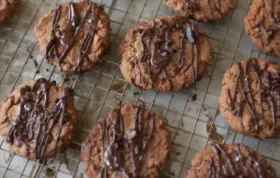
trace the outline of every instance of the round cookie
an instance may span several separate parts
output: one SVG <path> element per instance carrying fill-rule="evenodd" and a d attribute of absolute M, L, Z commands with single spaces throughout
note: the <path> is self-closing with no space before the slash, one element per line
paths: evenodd
<path fill-rule="evenodd" d="M 45 79 L 39 79 L 35 81 L 32 80 L 22 84 L 9 95 L 2 105 L 0 112 L 0 134 L 5 137 L 6 142 L 10 145 L 10 150 L 23 157 L 43 162 L 56 153 L 62 152 L 67 144 L 71 143 L 74 126 L 77 120 L 78 113 L 74 105 L 73 93 L 71 89 L 59 87 L 55 82 L 51 82 Z"/>
<path fill-rule="evenodd" d="M 279 137 L 280 129 L 280 65 L 271 61 L 253 58 L 235 64 L 225 72 L 222 84 L 222 89 L 219 101 L 220 105 L 220 113 L 229 122 L 230 126 L 239 132 L 260 138 L 266 138 Z"/>
<path fill-rule="evenodd" d="M 217 21 L 221 20 L 224 16 L 226 16 L 229 11 L 237 6 L 238 0 L 163 0 L 164 3 L 169 7 L 176 11 L 181 13 L 181 14 L 195 19 L 196 20 L 205 22 L 212 21 Z"/>
<path fill-rule="evenodd" d="M 12 15 L 17 6 L 20 2 L 20 0 L 0 0 L 0 24 L 7 18 Z"/>
<path fill-rule="evenodd" d="M 170 16 L 168 17 L 161 17 L 149 22 L 142 22 L 132 28 L 123 41 L 120 47 L 120 53 L 122 56 L 120 67 L 122 73 L 125 79 L 130 83 L 141 89 L 148 90 L 152 90 L 164 92 L 177 91 L 185 87 L 192 87 L 197 80 L 201 79 L 206 72 L 207 68 L 207 64 L 213 57 L 213 53 L 212 48 L 203 30 L 198 27 L 197 25 L 192 23 L 182 16 Z"/>
<path fill-rule="evenodd" d="M 143 105 L 138 106 L 131 104 L 125 104 L 121 105 L 120 102 L 116 108 L 111 110 L 93 126 L 91 134 L 87 137 L 82 146 L 81 155 L 81 159 L 85 164 L 86 166 L 84 170 L 88 177 L 117 178 L 135 177 L 140 178 L 148 177 L 151 178 L 158 178 L 165 168 L 171 148 L 171 139 L 168 131 L 165 127 L 162 119 L 157 116 L 153 113 L 148 112 Z"/>
<path fill-rule="evenodd" d="M 61 72 L 68 73 L 87 71 L 93 68 L 97 63 L 107 59 L 106 53 L 110 40 L 110 23 L 108 15 L 105 12 L 103 6 L 100 6 L 90 1 L 84 1 L 75 3 L 72 2 L 59 5 L 56 8 L 42 16 L 35 28 L 35 33 L 40 45 L 40 51 L 45 54 L 46 58 L 50 64 L 53 64 L 60 68 Z"/>
<path fill-rule="evenodd" d="M 276 172 L 272 166 L 267 162 L 265 158 L 255 151 L 249 147 L 244 145 L 238 144 L 230 144 L 226 145 L 218 144 L 211 144 L 207 149 L 202 151 L 198 153 L 192 161 L 192 166 L 189 170 L 185 172 L 185 178 L 216 178 L 220 177 L 237 178 L 250 178 L 254 177 L 259 178 L 277 178 Z"/>
<path fill-rule="evenodd" d="M 245 29 L 247 34 L 258 49 L 266 53 L 274 53 L 280 57 L 280 18 L 278 9 L 280 8 L 280 2 L 275 0 L 253 0 L 249 10 L 248 14 L 245 18 Z"/>

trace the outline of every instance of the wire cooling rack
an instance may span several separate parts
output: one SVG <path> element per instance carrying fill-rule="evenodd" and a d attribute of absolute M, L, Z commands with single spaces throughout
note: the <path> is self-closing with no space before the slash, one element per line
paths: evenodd
<path fill-rule="evenodd" d="M 0 137 L 0 177 L 5 178 L 34 177 L 53 178 L 86 178 L 83 172 L 84 164 L 79 160 L 81 143 L 89 133 L 97 118 L 116 105 L 117 101 L 121 99 L 125 102 L 132 102 L 137 103 L 141 100 L 145 102 L 148 109 L 163 117 L 172 136 L 173 149 L 168 166 L 163 176 L 165 178 L 183 177 L 184 171 L 190 167 L 190 163 L 195 154 L 212 142 L 206 130 L 207 126 L 211 130 L 216 129 L 218 133 L 224 137 L 223 143 L 242 143 L 250 146 L 266 157 L 270 164 L 274 166 L 280 176 L 280 139 L 260 140 L 241 134 L 237 133 L 229 127 L 227 123 L 220 115 L 218 109 L 218 98 L 220 94 L 222 77 L 224 72 L 232 63 L 252 57 L 258 57 L 276 61 L 277 57 L 272 56 L 261 53 L 253 46 L 250 40 L 245 34 L 243 28 L 243 19 L 248 10 L 249 0 L 240 0 L 237 8 L 221 22 L 216 24 L 198 24 L 206 30 L 214 49 L 215 57 L 205 77 L 197 83 L 196 89 L 189 89 L 174 93 L 159 93 L 148 91 L 141 91 L 126 83 L 123 79 L 118 67 L 120 59 L 117 50 L 120 42 L 129 29 L 139 21 L 150 20 L 158 16 L 176 15 L 164 5 L 161 0 L 95 0 L 95 2 L 104 4 L 111 20 L 112 34 L 111 46 L 109 53 L 108 60 L 96 67 L 92 71 L 66 78 L 54 67 L 49 65 L 41 54 L 33 32 L 34 27 L 41 15 L 53 8 L 56 3 L 70 2 L 70 0 L 22 0 L 14 16 L 8 19 L 0 28 L 0 100 L 4 99 L 18 84 L 28 80 L 44 77 L 52 80 L 56 80 L 58 84 L 75 88 L 75 103 L 80 112 L 79 121 L 73 143 L 67 151 L 59 156 L 49 165 L 43 166 L 34 161 L 26 159 L 9 152 L 8 145 Z M 213 118 L 213 122 L 209 122 L 209 118 Z"/>

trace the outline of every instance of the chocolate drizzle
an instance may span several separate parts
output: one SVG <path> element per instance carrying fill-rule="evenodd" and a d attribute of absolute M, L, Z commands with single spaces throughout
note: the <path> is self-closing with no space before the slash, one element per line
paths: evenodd
<path fill-rule="evenodd" d="M 238 176 L 247 177 L 253 177 L 262 178 L 266 175 L 264 175 L 264 171 L 262 167 L 262 163 L 258 160 L 255 154 L 250 152 L 245 146 L 238 144 L 237 145 L 236 150 L 235 150 L 229 154 L 224 150 L 223 145 L 217 144 L 212 144 L 211 147 L 216 156 L 216 160 L 210 160 L 209 178 L 210 177 L 216 178 L 223 177 L 240 177 Z M 241 149 L 249 154 L 248 157 L 250 163 L 247 162 L 242 155 Z"/>
<path fill-rule="evenodd" d="M 58 61 L 59 65 L 63 62 L 67 55 L 72 49 L 77 42 L 78 44 L 81 32 L 86 23 L 89 23 L 89 29 L 85 34 L 80 46 L 79 52 L 77 57 L 79 61 L 75 67 L 75 71 L 81 72 L 81 66 L 83 62 L 89 53 L 94 40 L 95 34 L 97 29 L 97 25 L 100 17 L 100 12 L 103 7 L 89 1 L 88 0 L 89 6 L 81 20 L 76 12 L 73 2 L 70 2 L 68 7 L 69 17 L 68 23 L 65 28 L 61 30 L 59 26 L 59 22 L 61 15 L 62 10 L 62 6 L 60 5 L 55 9 L 53 11 L 53 18 L 51 38 L 49 42 L 46 47 L 45 51 L 47 60 L 53 62 L 53 60 Z"/>
<path fill-rule="evenodd" d="M 173 88 L 172 79 L 175 75 L 182 71 L 186 63 L 187 44 L 190 44 L 192 52 L 192 57 L 191 64 L 186 68 L 188 69 L 192 66 L 193 78 L 193 84 L 197 79 L 198 65 L 200 56 L 199 53 L 200 53 L 199 46 L 197 43 L 199 35 L 197 30 L 194 25 L 187 21 L 176 21 L 170 24 L 163 19 L 158 19 L 155 23 L 150 29 L 142 29 L 132 32 L 132 42 L 134 39 L 134 33 L 138 34 L 141 39 L 140 41 L 142 49 L 139 54 L 140 54 L 140 63 L 136 63 L 135 66 L 139 75 L 139 80 L 136 82 L 141 83 L 142 74 L 140 64 L 146 65 L 146 70 L 150 79 L 150 85 L 153 86 L 155 81 L 158 77 L 158 75 L 162 73 L 165 79 L 169 83 L 170 91 Z M 180 31 L 180 39 L 177 41 L 180 41 L 180 55 L 178 59 L 174 57 L 178 49 L 173 49 L 172 46 L 173 42 L 172 37 L 172 33 L 177 30 Z M 176 64 L 176 69 L 170 72 L 167 67 L 172 62 Z M 132 82 L 136 85 L 135 81 Z"/>
<path fill-rule="evenodd" d="M 13 145 L 21 146 L 23 144 L 28 145 L 28 143 L 35 139 L 35 148 L 30 148 L 30 151 L 35 152 L 36 159 L 42 162 L 45 160 L 44 154 L 48 143 L 52 134 L 51 133 L 55 125 L 59 122 L 59 132 L 56 139 L 55 148 L 55 153 L 57 150 L 57 146 L 63 125 L 67 122 L 67 117 L 65 112 L 66 106 L 66 100 L 70 93 L 69 89 L 65 89 L 60 99 L 56 102 L 54 107 L 50 109 L 49 106 L 49 93 L 52 86 L 56 85 L 55 81 L 50 82 L 43 78 L 36 81 L 32 88 L 27 85 L 24 87 L 20 88 L 20 97 L 19 112 L 17 118 L 12 125 L 6 138 L 7 142 Z M 35 103 L 33 96 L 35 93 L 36 95 Z"/>
<path fill-rule="evenodd" d="M 149 113 L 149 121 L 148 130 L 143 131 L 145 122 L 144 124 L 143 118 L 144 110 L 144 106 L 138 106 L 135 116 L 134 127 L 125 133 L 124 124 L 121 111 L 121 103 L 117 105 L 116 118 L 114 121 L 105 121 L 109 118 L 105 117 L 101 123 L 103 129 L 102 140 L 104 152 L 104 161 L 105 165 L 101 169 L 100 178 L 106 178 L 109 170 L 119 171 L 119 172 L 127 177 L 139 177 L 141 169 L 145 166 L 146 152 L 147 147 L 151 139 L 154 129 L 154 115 Z M 126 170 L 124 160 L 127 152 L 131 160 L 132 166 L 131 170 Z"/>
<path fill-rule="evenodd" d="M 253 123 L 256 131 L 259 131 L 258 119 L 263 118 L 264 111 L 264 105 L 267 105 L 271 112 L 272 124 L 273 128 L 276 124 L 276 118 L 279 118 L 280 114 L 280 101 L 279 103 L 280 95 L 280 90 L 279 92 L 280 84 L 280 77 L 278 73 L 269 73 L 267 64 L 263 67 L 261 67 L 257 59 L 253 58 L 248 60 L 244 62 L 244 68 L 241 63 L 237 63 L 238 68 L 238 72 L 236 84 L 232 94 L 231 89 L 227 89 L 228 93 L 228 102 L 230 106 L 229 110 L 235 115 L 239 115 L 242 119 L 243 113 L 244 103 L 240 103 L 236 104 L 237 95 L 238 91 L 240 92 L 245 101 L 245 106 L 247 106 L 252 118 Z M 257 93 L 260 97 L 260 101 L 259 105 L 261 106 L 261 111 L 257 113 L 256 106 L 257 101 L 254 99 L 255 93 L 253 97 L 252 82 L 253 78 L 254 76 L 259 93 Z"/>

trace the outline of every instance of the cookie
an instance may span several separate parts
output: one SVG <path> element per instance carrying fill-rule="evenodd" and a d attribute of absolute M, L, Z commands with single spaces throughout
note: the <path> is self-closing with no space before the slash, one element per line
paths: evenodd
<path fill-rule="evenodd" d="M 202 22 L 214 21 L 218 21 L 220 20 L 227 15 L 230 10 L 236 8 L 238 1 L 239 0 L 163 0 L 164 3 L 169 7 L 176 11 L 181 13 L 181 14 Z"/>
<path fill-rule="evenodd" d="M 43 162 L 48 158 L 60 152 L 62 152 L 67 144 L 71 143 L 74 126 L 77 120 L 78 113 L 74 105 L 73 93 L 71 89 L 59 87 L 54 81 L 51 82 L 43 78 L 35 81 L 32 80 L 22 84 L 9 95 L 2 105 L 0 112 L 0 134 L 5 137 L 6 142 L 10 145 L 10 150 L 23 157 Z"/>
<path fill-rule="evenodd" d="M 96 125 L 94 125 L 91 134 L 86 139 L 82 145 L 81 155 L 81 159 L 85 164 L 85 168 L 84 170 L 88 177 L 115 178 L 133 177 L 142 178 L 146 177 L 153 178 L 158 178 L 163 171 L 167 163 L 168 156 L 171 148 L 171 139 L 168 131 L 165 127 L 162 119 L 146 110 L 143 105 L 138 106 L 131 104 L 125 104 L 121 105 L 120 102 L 117 107 L 106 113 L 104 117 L 100 119 Z"/>
<path fill-rule="evenodd" d="M 35 33 L 40 46 L 40 50 L 45 56 L 49 63 L 55 65 L 63 72 L 67 74 L 75 72 L 87 71 L 93 68 L 97 63 L 106 59 L 106 54 L 110 39 L 110 23 L 108 15 L 104 12 L 104 7 L 96 4 L 90 1 L 84 1 L 75 3 L 74 2 L 58 5 L 51 11 L 42 16 L 35 28 Z"/>
<path fill-rule="evenodd" d="M 267 60 L 253 58 L 235 64 L 225 72 L 222 84 L 222 91 L 219 99 L 221 115 L 229 122 L 230 126 L 239 132 L 260 138 L 266 138 L 279 137 L 280 129 L 280 65 Z"/>
<path fill-rule="evenodd" d="M 164 92 L 177 91 L 181 89 L 194 86 L 195 82 L 200 79 L 206 72 L 207 68 L 207 64 L 213 57 L 213 53 L 212 48 L 203 30 L 199 28 L 196 24 L 192 23 L 182 16 L 170 16 L 168 17 L 161 17 L 149 22 L 142 22 L 132 28 L 123 41 L 119 50 L 122 57 L 120 69 L 125 79 L 130 83 L 141 89 L 148 90 L 152 90 Z"/>
<path fill-rule="evenodd" d="M 247 34 L 258 49 L 265 53 L 274 53 L 280 57 L 280 18 L 279 14 L 280 2 L 276 0 L 253 0 L 249 10 L 248 14 L 245 18 L 245 29 Z"/>
<path fill-rule="evenodd" d="M 11 16 L 14 12 L 14 11 L 19 3 L 20 3 L 20 0 L 0 0 L 0 24 L 7 18 Z"/>
<path fill-rule="evenodd" d="M 211 144 L 207 149 L 202 151 L 198 153 L 192 161 L 191 168 L 185 172 L 185 178 L 216 178 L 220 177 L 237 178 L 250 178 L 254 177 L 259 178 L 277 178 L 276 173 L 273 167 L 267 162 L 265 158 L 251 148 L 247 146 L 240 144 L 224 144 L 226 145 L 218 144 Z"/>

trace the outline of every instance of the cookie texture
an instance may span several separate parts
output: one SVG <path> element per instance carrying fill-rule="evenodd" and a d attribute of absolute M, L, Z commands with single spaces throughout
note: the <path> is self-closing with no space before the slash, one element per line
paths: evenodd
<path fill-rule="evenodd" d="M 120 67 L 122 73 L 125 79 L 130 83 L 141 89 L 159 91 L 163 92 L 176 91 L 186 87 L 192 87 L 197 80 L 201 79 L 206 72 L 207 68 L 207 64 L 212 59 L 213 55 L 212 48 L 203 30 L 198 27 L 197 25 L 192 23 L 182 16 L 170 16 L 168 17 L 161 17 L 149 22 L 141 22 L 130 30 L 120 46 L 120 53 L 122 56 Z"/>
<path fill-rule="evenodd" d="M 0 0 L 0 24 L 7 18 L 11 16 L 19 3 L 20 3 L 20 0 Z"/>
<path fill-rule="evenodd" d="M 40 51 L 44 54 L 49 63 L 57 66 L 60 70 L 66 74 L 76 72 L 87 71 L 93 68 L 97 63 L 106 59 L 106 54 L 110 39 L 110 23 L 108 15 L 105 12 L 103 6 L 100 6 L 90 1 L 85 1 L 74 3 L 72 2 L 64 4 L 58 5 L 51 11 L 42 16 L 35 28 L 35 33 L 40 45 Z"/>
<path fill-rule="evenodd" d="M 274 53 L 280 57 L 280 19 L 279 12 L 280 2 L 276 0 L 253 0 L 250 7 L 248 14 L 245 18 L 245 29 L 247 34 L 258 49 L 266 53 Z"/>
<path fill-rule="evenodd" d="M 212 21 L 218 21 L 220 20 L 227 15 L 230 10 L 236 8 L 237 4 L 238 4 L 238 0 L 163 0 L 164 3 L 169 7 L 178 12 L 179 12 L 183 15 L 187 16 L 196 20 L 205 22 Z"/>
<path fill-rule="evenodd" d="M 169 133 L 165 127 L 162 119 L 157 116 L 153 113 L 148 112 L 143 105 L 138 106 L 131 104 L 125 104 L 121 105 L 120 102 L 117 107 L 106 113 L 104 117 L 99 120 L 97 124 L 93 126 L 91 134 L 87 137 L 82 146 L 81 159 L 86 165 L 84 170 L 88 177 L 115 178 L 120 178 L 133 177 L 142 178 L 146 177 L 153 178 L 158 178 L 165 168 L 171 147 L 171 141 Z"/>
<path fill-rule="evenodd" d="M 220 112 L 228 121 L 231 126 L 239 132 L 260 138 L 264 138 L 279 137 L 280 129 L 280 74 L 280 65 L 267 60 L 253 58 L 235 64 L 225 72 L 222 84 L 222 89 L 219 101 L 220 105 Z"/>
<path fill-rule="evenodd" d="M 254 177 L 259 178 L 276 178 L 277 176 L 275 171 L 273 167 L 267 162 L 265 158 L 255 151 L 249 147 L 244 145 L 238 144 L 230 144 L 226 145 L 218 144 L 211 144 L 207 149 L 202 151 L 198 153 L 192 161 L 191 168 L 185 172 L 185 178 L 216 178 L 220 177 L 237 178 L 250 178 Z"/>
<path fill-rule="evenodd" d="M 77 118 L 77 111 L 75 108 L 72 92 L 70 89 L 57 86 L 55 82 L 51 82 L 45 79 L 39 79 L 35 81 L 32 80 L 22 84 L 9 95 L 2 105 L 0 112 L 0 134 L 5 137 L 5 141 L 10 145 L 10 150 L 15 153 L 24 157 L 42 162 L 56 153 L 62 152 L 66 145 L 71 143 L 72 135 Z"/>

